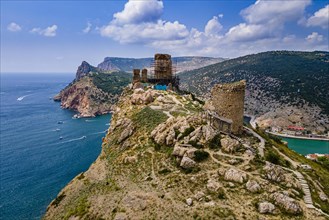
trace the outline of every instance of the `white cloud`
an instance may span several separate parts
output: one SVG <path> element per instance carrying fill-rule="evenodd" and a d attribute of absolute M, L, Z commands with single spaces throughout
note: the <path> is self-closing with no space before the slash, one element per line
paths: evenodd
<path fill-rule="evenodd" d="M 123 11 L 114 14 L 113 19 L 108 25 L 104 26 L 99 29 L 101 36 L 109 37 L 121 43 L 142 43 L 151 44 L 155 41 L 173 41 L 188 37 L 189 32 L 185 25 L 181 24 L 177 21 L 171 22 L 161 20 L 160 18 L 163 12 L 163 2 L 156 0 L 143 1 L 135 0 L 130 0 L 125 5 Z"/>
<path fill-rule="evenodd" d="M 21 26 L 14 22 L 10 23 L 7 27 L 7 31 L 8 30 L 12 32 L 18 32 L 22 30 Z"/>
<path fill-rule="evenodd" d="M 259 24 L 252 24 L 240 23 L 240 24 L 229 29 L 230 30 L 226 33 L 226 37 L 231 41 L 254 41 L 256 40 L 270 37 L 270 30 L 264 27 L 263 25 Z"/>
<path fill-rule="evenodd" d="M 101 35 L 107 37 L 113 38 L 121 43 L 146 43 L 150 41 L 159 40 L 175 40 L 184 38 L 188 36 L 188 31 L 185 25 L 183 25 L 176 21 L 174 22 L 166 22 L 158 19 L 157 23 L 146 23 L 134 24 L 116 25 L 111 23 L 107 26 L 102 27 L 100 30 Z"/>
<path fill-rule="evenodd" d="M 218 20 L 218 18 L 222 18 L 223 16 L 222 14 L 217 17 L 218 16 L 214 16 L 211 20 L 210 19 L 207 23 L 205 27 L 205 34 L 208 35 L 218 35 L 222 29 L 223 27 Z"/>
<path fill-rule="evenodd" d="M 34 33 L 36 33 L 40 35 L 42 35 L 48 37 L 52 37 L 56 36 L 56 32 L 58 27 L 56 26 L 58 25 L 53 25 L 51 26 L 50 26 L 44 29 L 38 28 L 34 28 L 29 32 Z"/>
<path fill-rule="evenodd" d="M 314 13 L 314 15 L 309 18 L 306 23 L 307 26 L 319 26 L 323 28 L 324 29 L 328 29 L 329 25 L 329 5 L 326 5 L 325 7 L 321 9 Z"/>
<path fill-rule="evenodd" d="M 286 22 L 286 21 L 299 19 L 303 14 L 306 6 L 311 5 L 311 0 L 293 0 L 277 1 L 258 0 L 256 3 L 241 11 L 241 14 L 245 19 L 248 23 L 257 24 L 261 24 L 268 23 L 272 24 L 274 23 L 278 24 Z"/>
<path fill-rule="evenodd" d="M 323 40 L 323 35 L 321 35 L 316 32 L 311 32 L 313 33 L 309 35 L 305 38 L 308 42 L 313 43 L 321 43 Z"/>
<path fill-rule="evenodd" d="M 162 1 L 154 0 L 143 1 L 139 0 L 129 0 L 125 5 L 123 11 L 114 14 L 114 22 L 118 24 L 137 24 L 143 22 L 156 22 L 161 16 L 163 12 L 163 3 Z"/>
<path fill-rule="evenodd" d="M 223 32 L 223 27 L 220 21 L 223 16 L 222 14 L 212 17 L 206 24 L 203 31 L 198 30 L 194 28 L 189 29 L 183 24 L 178 21 L 164 21 L 161 17 L 164 9 L 163 2 L 154 0 L 147 1 L 129 0 L 121 12 L 114 14 L 113 19 L 106 25 L 98 29 L 99 32 L 102 36 L 111 38 L 121 43 L 139 43 L 152 48 L 177 55 L 190 55 L 211 56 L 234 57 L 247 54 L 270 50 L 328 50 L 329 46 L 325 44 L 323 35 L 310 36 L 307 44 L 304 38 L 297 37 L 292 34 L 284 34 L 285 24 L 289 22 L 297 22 L 300 18 L 304 16 L 305 9 L 311 2 L 311 0 L 270 1 L 260 0 L 240 12 L 245 21 L 228 28 L 227 33 Z"/>
<path fill-rule="evenodd" d="M 88 21 L 86 28 L 85 28 L 81 31 L 86 34 L 90 32 L 91 30 L 92 24 L 89 22 Z"/>

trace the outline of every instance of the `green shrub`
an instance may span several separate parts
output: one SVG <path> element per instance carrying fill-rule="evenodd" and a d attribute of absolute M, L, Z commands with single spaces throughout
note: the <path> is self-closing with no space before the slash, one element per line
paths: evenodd
<path fill-rule="evenodd" d="M 194 147 L 199 149 L 203 147 L 204 146 L 200 144 L 199 145 L 197 141 L 191 141 L 191 140 L 187 143 L 193 146 Z"/>
<path fill-rule="evenodd" d="M 210 149 L 217 149 L 221 148 L 221 141 L 220 143 L 221 138 L 220 134 L 216 134 L 208 143 L 209 144 L 207 144 Z"/>
<path fill-rule="evenodd" d="M 201 162 L 205 160 L 209 157 L 209 153 L 203 150 L 196 150 L 194 154 L 195 156 L 194 160 L 197 162 Z"/>
<path fill-rule="evenodd" d="M 270 150 L 266 153 L 265 158 L 266 160 L 274 164 L 280 165 L 280 156 L 275 152 L 271 150 Z"/>
<path fill-rule="evenodd" d="M 191 126 L 188 128 L 186 128 L 182 134 L 179 139 L 180 140 L 187 136 L 195 130 L 195 128 Z"/>

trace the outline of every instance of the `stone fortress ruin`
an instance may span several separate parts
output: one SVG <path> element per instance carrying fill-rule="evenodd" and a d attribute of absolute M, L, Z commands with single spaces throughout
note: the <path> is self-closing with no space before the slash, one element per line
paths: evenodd
<path fill-rule="evenodd" d="M 244 98 L 245 94 L 246 82 L 247 81 L 243 80 L 238 82 L 223 84 L 217 84 L 212 88 L 211 93 L 210 108 L 206 110 L 206 114 L 211 125 L 214 128 L 228 134 L 241 134 L 243 129 Z M 170 90 L 174 89 L 179 90 L 179 77 L 174 74 L 172 61 L 171 59 L 171 55 L 167 54 L 155 54 L 153 62 L 151 66 L 150 75 L 147 69 L 133 69 L 133 88 L 142 88 L 144 87 L 142 83 L 146 83 L 153 84 L 157 90 L 157 86 L 164 86 L 165 89 Z"/>
<path fill-rule="evenodd" d="M 211 93 L 211 102 L 213 107 L 214 113 L 211 113 L 210 117 L 215 118 L 217 120 L 212 120 L 215 125 L 218 129 L 222 130 L 228 133 L 241 134 L 243 129 L 244 102 L 246 83 L 245 79 L 237 82 L 225 84 L 217 84 L 212 88 Z"/>
<path fill-rule="evenodd" d="M 167 54 L 155 54 L 153 63 L 151 65 L 151 69 L 149 74 L 147 69 L 142 69 L 142 71 L 139 70 L 141 69 L 134 69 L 133 72 L 133 83 L 151 83 L 151 84 L 164 86 L 167 88 L 174 88 L 178 90 L 179 88 L 179 77 L 174 73 L 174 69 L 172 64 L 171 55 Z"/>

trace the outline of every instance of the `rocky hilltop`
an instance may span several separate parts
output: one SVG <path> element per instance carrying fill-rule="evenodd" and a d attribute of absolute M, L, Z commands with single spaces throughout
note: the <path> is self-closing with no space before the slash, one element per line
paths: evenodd
<path fill-rule="evenodd" d="M 243 219 L 326 219 L 322 210 L 329 211 L 328 197 L 329 193 L 329 171 L 317 164 L 291 151 L 285 145 L 247 127 L 239 137 L 222 133 L 213 128 L 205 110 L 209 108 L 192 95 L 180 95 L 171 91 L 157 91 L 149 88 L 132 90 L 131 86 L 125 89 L 115 107 L 110 127 L 107 134 L 103 139 L 101 154 L 86 172 L 80 174 L 69 183 L 48 206 L 44 219 Z M 308 171 L 297 167 L 306 163 L 314 170 Z"/>
<path fill-rule="evenodd" d="M 110 57 L 106 57 L 103 62 L 99 63 L 97 67 L 104 71 L 118 71 L 118 70 L 131 72 L 133 68 L 134 69 L 141 69 L 145 68 L 150 69 L 151 65 L 153 61 L 153 58 L 128 58 Z M 223 61 L 226 59 L 220 58 L 205 57 L 191 56 L 186 56 L 182 57 L 173 57 L 173 63 L 176 68 L 176 71 L 179 72 L 196 69 Z"/>
<path fill-rule="evenodd" d="M 60 101 L 62 108 L 73 110 L 77 112 L 77 117 L 93 117 L 97 115 L 105 114 L 111 111 L 113 105 L 117 100 L 124 87 L 130 82 L 131 74 L 123 72 L 104 72 L 95 67 L 92 66 L 85 61 L 83 61 L 76 73 L 76 78 L 65 88 L 57 95 L 54 98 L 55 101 Z"/>
<path fill-rule="evenodd" d="M 329 53 L 320 51 L 310 52 L 286 51 L 272 51 L 250 55 L 228 60 L 199 69 L 186 72 L 180 74 L 182 88 L 190 91 L 202 96 L 207 97 L 210 95 L 210 91 L 214 84 L 218 83 L 233 82 L 243 79 L 247 79 L 247 86 L 245 107 L 246 113 L 256 116 L 258 125 L 264 128 L 271 126 L 287 127 L 291 125 L 295 125 L 304 127 L 309 130 L 320 133 L 326 133 L 329 129 Z"/>

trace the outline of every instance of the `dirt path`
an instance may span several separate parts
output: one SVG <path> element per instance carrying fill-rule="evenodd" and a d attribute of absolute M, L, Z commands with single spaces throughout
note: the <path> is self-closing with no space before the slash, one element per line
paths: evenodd
<path fill-rule="evenodd" d="M 265 141 L 265 139 L 263 138 L 258 134 L 251 129 L 247 127 L 244 126 L 244 129 L 248 131 L 247 132 L 251 133 L 254 136 L 260 140 L 260 142 L 258 148 L 259 153 L 261 157 L 264 157 Z"/>

